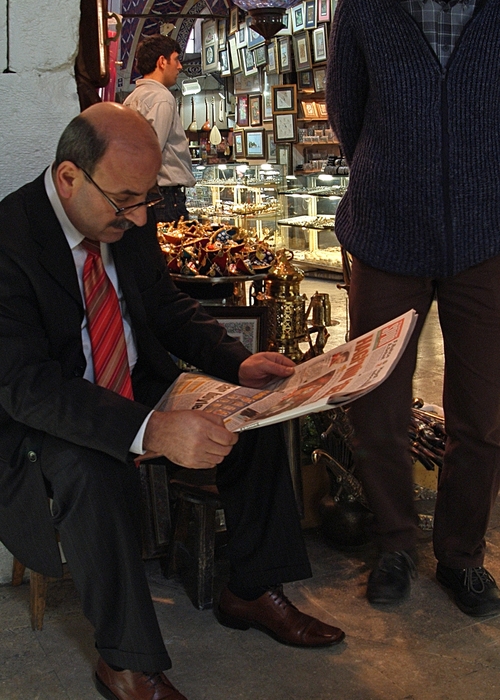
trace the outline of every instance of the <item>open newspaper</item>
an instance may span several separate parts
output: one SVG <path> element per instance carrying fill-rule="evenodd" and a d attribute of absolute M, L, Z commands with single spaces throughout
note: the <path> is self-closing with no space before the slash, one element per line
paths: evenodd
<path fill-rule="evenodd" d="M 392 371 L 402 354 L 412 333 L 418 315 L 413 309 L 405 314 L 355 339 L 297 366 L 293 375 L 285 379 L 275 380 L 259 390 L 232 384 L 200 373 L 183 373 L 170 387 L 156 406 L 156 410 L 205 410 L 221 416 L 228 430 L 238 432 L 276 423 L 314 412 L 327 410 L 333 406 L 349 403 L 380 385 Z"/>

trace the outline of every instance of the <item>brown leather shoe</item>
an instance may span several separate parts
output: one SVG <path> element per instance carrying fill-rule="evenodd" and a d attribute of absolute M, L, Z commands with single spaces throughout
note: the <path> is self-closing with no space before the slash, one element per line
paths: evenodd
<path fill-rule="evenodd" d="M 99 657 L 95 678 L 96 688 L 101 695 L 108 700 L 188 700 L 185 696 L 175 689 L 163 673 L 150 673 L 134 672 L 129 670 L 115 671 L 106 664 L 103 659 Z"/>
<path fill-rule="evenodd" d="M 216 617 L 222 625 L 237 629 L 246 630 L 252 627 L 266 633 L 278 641 L 288 645 L 307 647 L 313 647 L 338 644 L 344 639 L 345 633 L 338 628 L 326 624 L 315 618 L 300 612 L 287 598 L 283 593 L 282 586 L 268 591 L 256 600 L 252 601 L 246 601 L 237 597 L 227 588 L 223 590 L 216 612 Z"/>

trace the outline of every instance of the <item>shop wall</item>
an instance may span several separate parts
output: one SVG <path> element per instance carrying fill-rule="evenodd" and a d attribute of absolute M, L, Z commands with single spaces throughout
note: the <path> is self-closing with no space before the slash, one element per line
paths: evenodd
<path fill-rule="evenodd" d="M 78 29 L 80 10 L 80 0 L 0 0 L 0 198 L 37 176 L 52 160 L 59 135 L 69 120 L 80 112 L 73 73 L 73 65 L 78 45 Z"/>
<path fill-rule="evenodd" d="M 0 199 L 23 184 L 35 178 L 52 160 L 59 135 L 71 118 L 80 112 L 73 73 L 73 66 L 78 44 L 78 29 L 80 10 L 80 0 L 0 0 Z M 0 583 L 8 583 L 11 575 L 12 557 L 0 543 Z"/>

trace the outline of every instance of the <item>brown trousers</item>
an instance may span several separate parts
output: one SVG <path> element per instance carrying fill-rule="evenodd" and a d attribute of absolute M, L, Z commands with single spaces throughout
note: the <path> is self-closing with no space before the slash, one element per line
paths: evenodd
<path fill-rule="evenodd" d="M 409 550 L 415 546 L 417 524 L 412 491 L 412 463 L 409 451 L 408 432 L 412 394 L 412 377 L 415 370 L 418 340 L 433 299 L 437 299 L 439 318 L 444 342 L 445 368 L 443 402 L 448 437 L 436 504 L 433 536 L 435 557 L 445 566 L 460 568 L 482 565 L 484 557 L 486 528 L 499 487 L 500 445 L 500 255 L 452 277 L 435 279 L 405 276 L 385 273 L 354 259 L 349 299 L 352 337 L 356 337 L 412 308 L 419 313 L 417 326 L 403 356 L 394 371 L 380 387 L 352 404 L 351 415 L 355 431 L 354 455 L 357 472 L 362 481 L 375 515 L 372 535 L 381 551 Z"/>

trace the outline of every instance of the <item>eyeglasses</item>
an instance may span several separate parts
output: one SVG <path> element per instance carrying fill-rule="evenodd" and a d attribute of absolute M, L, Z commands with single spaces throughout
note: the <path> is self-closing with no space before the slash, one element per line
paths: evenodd
<path fill-rule="evenodd" d="M 122 207 L 117 206 L 101 188 L 97 184 L 89 174 L 82 167 L 75 164 L 84 174 L 93 186 L 97 189 L 110 205 L 113 209 L 116 215 L 120 215 L 126 212 L 130 212 L 140 207 L 151 207 L 163 201 L 164 198 L 157 187 L 155 191 L 150 192 L 147 199 L 139 203 Z"/>

